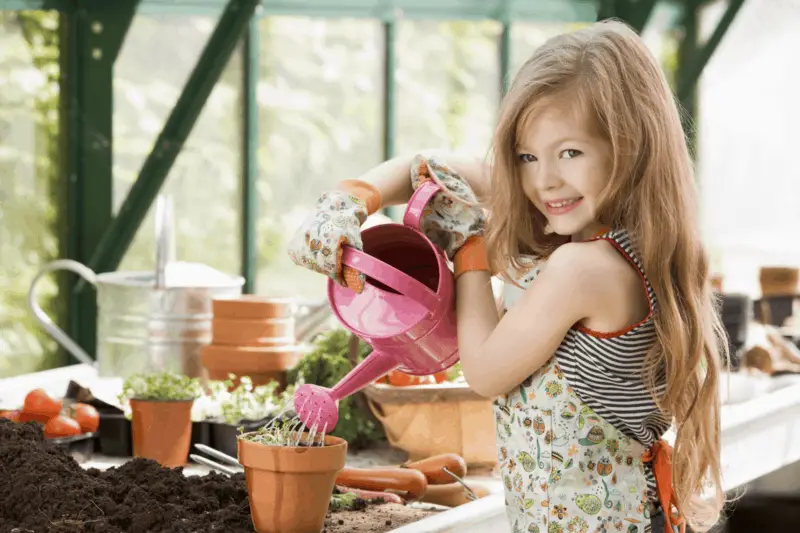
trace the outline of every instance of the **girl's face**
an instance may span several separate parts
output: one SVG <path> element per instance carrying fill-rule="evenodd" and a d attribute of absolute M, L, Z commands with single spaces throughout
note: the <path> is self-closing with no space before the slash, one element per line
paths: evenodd
<path fill-rule="evenodd" d="M 517 158 L 524 194 L 547 219 L 552 230 L 559 235 L 572 236 L 574 240 L 583 240 L 600 231 L 601 226 L 596 220 L 597 203 L 599 195 L 609 180 L 611 164 L 611 149 L 609 144 L 595 134 L 574 110 L 552 105 L 531 119 L 524 122 L 520 131 Z"/>

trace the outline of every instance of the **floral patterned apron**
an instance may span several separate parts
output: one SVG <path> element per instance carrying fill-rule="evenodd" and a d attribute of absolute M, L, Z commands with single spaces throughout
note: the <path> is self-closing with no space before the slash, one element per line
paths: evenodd
<path fill-rule="evenodd" d="M 642 457 L 646 449 L 642 444 L 626 436 L 602 419 L 577 397 L 554 357 L 510 394 L 494 400 L 499 465 L 505 491 L 507 513 L 513 533 L 583 533 L 606 532 L 642 533 L 652 531 L 662 533 L 664 529 L 661 512 L 651 521 L 651 508 L 647 493 L 647 485 Z M 506 284 L 507 306 L 523 292 Z M 525 287 L 534 279 L 538 271 L 534 271 L 517 281 Z M 511 296 L 509 289 L 520 292 Z"/>

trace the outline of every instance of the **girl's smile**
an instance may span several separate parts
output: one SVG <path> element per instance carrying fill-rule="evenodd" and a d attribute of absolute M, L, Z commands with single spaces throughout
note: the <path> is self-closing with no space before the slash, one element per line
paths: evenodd
<path fill-rule="evenodd" d="M 544 202 L 545 207 L 548 214 L 556 216 L 557 215 L 562 215 L 570 212 L 577 207 L 583 199 L 582 197 L 558 200 Z"/>

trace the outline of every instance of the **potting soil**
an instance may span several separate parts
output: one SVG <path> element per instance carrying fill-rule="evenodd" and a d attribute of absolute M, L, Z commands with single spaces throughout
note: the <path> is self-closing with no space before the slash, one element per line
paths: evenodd
<path fill-rule="evenodd" d="M 33 421 L 22 425 L 0 418 L 0 533 L 43 533 L 102 532 L 159 533 L 208 532 L 253 533 L 245 481 L 242 474 L 230 477 L 212 472 L 205 476 L 185 476 L 180 469 L 167 469 L 150 460 L 135 458 L 119 467 L 106 470 L 84 469 L 68 453 L 50 446 L 43 438 L 42 427 Z M 397 505 L 367 505 L 362 511 L 345 511 L 329 514 L 325 526 L 326 533 L 353 532 L 384 532 L 423 518 L 428 511 Z"/>

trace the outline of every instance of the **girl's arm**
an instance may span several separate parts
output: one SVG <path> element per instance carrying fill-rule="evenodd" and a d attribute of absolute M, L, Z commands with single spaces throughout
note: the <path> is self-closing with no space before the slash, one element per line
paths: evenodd
<path fill-rule="evenodd" d="M 386 161 L 362 174 L 357 179 L 373 184 L 380 192 L 383 206 L 401 205 L 407 203 L 413 193 L 410 175 L 410 171 L 413 160 L 420 153 L 436 157 L 440 161 L 451 167 L 458 175 L 464 178 L 475 193 L 479 200 L 483 200 L 488 193 L 489 177 L 489 167 L 485 162 L 479 159 L 454 153 L 431 151 L 420 151 L 399 156 Z"/>
<path fill-rule="evenodd" d="M 500 319 L 497 313 L 490 283 L 490 274 L 485 271 L 469 271 L 458 277 L 456 293 L 458 340 L 461 363 L 466 380 L 474 391 L 485 397 L 491 398 L 509 392 L 542 366 L 550 359 L 570 328 L 607 305 L 613 305 L 613 298 L 618 297 L 602 280 L 619 267 L 601 247 L 581 244 L 567 244 L 558 248 L 549 258 L 545 267 L 517 303 Z"/>

